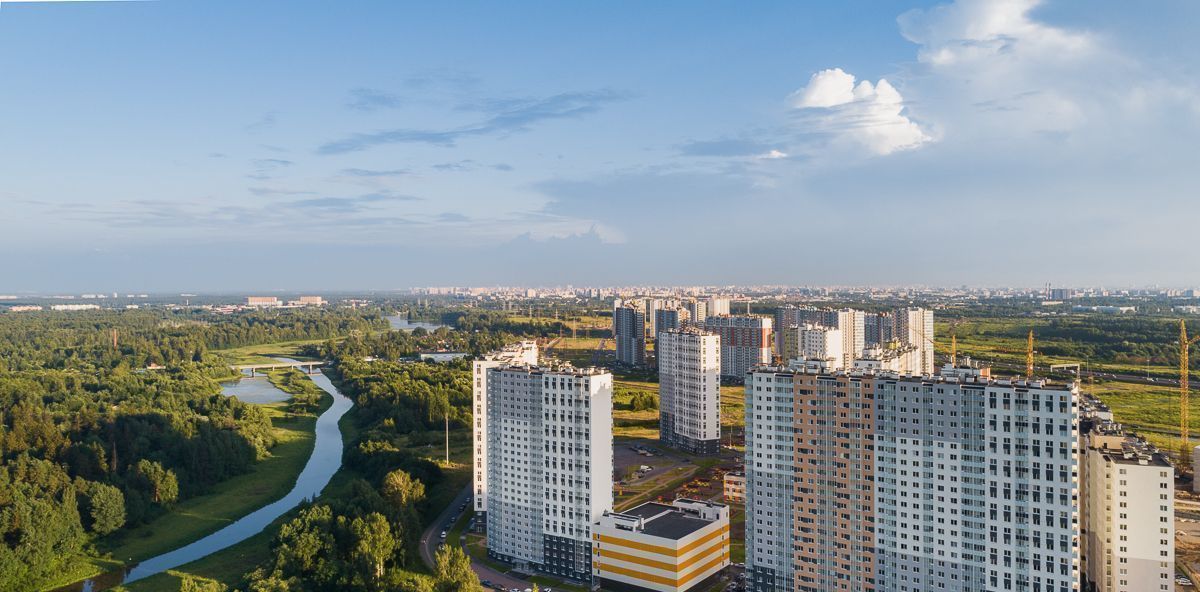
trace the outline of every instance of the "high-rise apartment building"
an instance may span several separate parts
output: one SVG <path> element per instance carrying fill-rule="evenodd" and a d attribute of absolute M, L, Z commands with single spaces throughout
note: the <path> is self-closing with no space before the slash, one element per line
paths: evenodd
<path fill-rule="evenodd" d="M 683 305 L 684 309 L 688 311 L 690 320 L 689 322 L 698 326 L 702 326 L 708 314 L 708 304 L 707 300 L 692 298 L 684 301 Z"/>
<path fill-rule="evenodd" d="M 974 369 L 949 369 L 940 376 L 904 376 L 889 372 L 815 370 L 807 368 L 758 368 L 746 380 L 747 564 L 753 590 L 776 592 L 885 591 L 892 592 L 1025 590 L 1031 592 L 1073 592 L 1079 590 L 1080 569 L 1077 387 L 991 379 Z"/>
<path fill-rule="evenodd" d="M 531 366 L 504 366 L 487 369 L 487 473 L 487 543 L 489 556 L 527 568 L 581 580 L 590 579 L 592 567 L 592 525 L 613 506 L 612 389 L 612 374 L 598 369 L 542 368 Z"/>
<path fill-rule="evenodd" d="M 855 360 L 862 356 L 865 346 L 865 313 L 859 310 L 849 309 L 837 310 L 831 317 L 836 321 L 831 326 L 840 330 L 843 341 L 842 349 L 843 361 L 841 367 L 846 368 L 852 367 Z"/>
<path fill-rule="evenodd" d="M 771 318 L 749 315 L 724 315 L 707 317 L 704 328 L 720 337 L 721 376 L 744 378 L 747 371 L 757 365 L 770 363 L 771 359 L 772 336 L 773 323 Z"/>
<path fill-rule="evenodd" d="M 830 369 L 839 369 L 844 367 L 845 357 L 844 353 L 845 341 L 841 330 L 811 324 L 807 324 L 796 330 L 798 345 L 798 356 L 808 360 L 825 361 Z"/>
<path fill-rule="evenodd" d="M 646 322 L 645 312 L 637 302 L 623 304 L 614 308 L 613 330 L 616 352 L 616 359 L 618 363 L 633 365 L 641 365 L 645 364 L 646 346 L 645 328 Z"/>
<path fill-rule="evenodd" d="M 663 308 L 656 311 L 654 324 L 656 340 L 659 333 L 669 330 L 682 328 L 687 325 L 690 317 L 688 312 L 685 308 L 679 307 L 672 307 L 670 308 Z"/>
<path fill-rule="evenodd" d="M 659 332 L 656 350 L 659 372 L 660 412 L 660 439 L 664 445 L 680 449 L 696 454 L 717 454 L 719 450 L 720 428 L 720 340 L 718 336 L 693 327 L 669 330 Z"/>
<path fill-rule="evenodd" d="M 903 344 L 910 345 L 916 347 L 919 366 L 916 372 L 927 374 L 932 374 L 935 368 L 934 351 L 934 315 L 932 310 L 912 307 L 895 310 L 895 326 L 896 338 Z"/>
<path fill-rule="evenodd" d="M 649 324 L 648 331 L 648 335 L 653 336 L 658 332 L 657 321 L 657 312 L 662 309 L 667 308 L 667 304 L 663 299 L 655 298 L 647 298 L 642 300 L 646 320 Z"/>
<path fill-rule="evenodd" d="M 731 312 L 731 298 L 712 296 L 708 298 L 707 307 L 707 315 L 712 316 L 729 315 Z"/>
<path fill-rule="evenodd" d="M 1124 433 L 1121 425 L 1108 421 L 1098 421 L 1083 438 L 1081 473 L 1083 492 L 1081 503 L 1082 527 L 1082 554 L 1087 584 L 1096 592 L 1170 591 L 1175 589 L 1173 578 L 1175 569 L 1174 526 L 1174 468 L 1165 456 L 1144 441 Z"/>
<path fill-rule="evenodd" d="M 473 506 L 476 514 L 483 515 L 487 510 L 487 445 L 488 441 L 487 418 L 488 405 L 487 396 L 488 391 L 487 382 L 489 369 L 507 365 L 526 365 L 533 366 L 538 363 L 538 347 L 536 341 L 528 340 L 509 345 L 498 351 L 487 354 L 472 362 L 473 428 Z"/>

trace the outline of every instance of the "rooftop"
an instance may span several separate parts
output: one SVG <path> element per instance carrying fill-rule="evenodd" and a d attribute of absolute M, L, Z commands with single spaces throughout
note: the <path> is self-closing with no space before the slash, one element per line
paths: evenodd
<path fill-rule="evenodd" d="M 876 378 L 888 380 L 918 381 L 933 384 L 969 384 L 989 386 L 1011 387 L 1021 389 L 1035 389 L 1065 391 L 1076 391 L 1076 383 L 1054 383 L 1040 378 L 1032 380 L 1000 378 L 984 376 L 972 376 L 912 374 L 903 374 L 894 371 L 865 368 L 857 368 L 848 372 L 844 370 L 830 371 L 826 369 L 817 370 L 810 367 L 776 366 L 756 366 L 748 373 L 769 373 L 787 375 L 817 375 L 834 379 L 839 377 L 858 378 Z"/>
<path fill-rule="evenodd" d="M 632 520 L 640 520 L 641 527 L 637 530 L 646 535 L 668 539 L 677 540 L 687 536 L 713 523 L 713 520 L 703 518 L 690 507 L 699 505 L 709 508 L 723 508 L 724 504 L 683 499 L 679 499 L 676 506 L 655 502 L 648 502 L 620 513 L 609 514 L 614 518 Z"/>

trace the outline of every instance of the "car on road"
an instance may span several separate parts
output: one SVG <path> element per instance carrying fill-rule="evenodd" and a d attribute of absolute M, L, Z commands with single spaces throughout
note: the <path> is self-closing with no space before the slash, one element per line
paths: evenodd
<path fill-rule="evenodd" d="M 483 587 L 487 588 L 491 588 L 493 587 L 493 583 L 489 580 L 484 580 L 480 582 Z"/>
<path fill-rule="evenodd" d="M 445 530 L 443 530 L 440 535 L 441 540 L 442 539 L 445 539 L 447 536 L 447 531 Z"/>

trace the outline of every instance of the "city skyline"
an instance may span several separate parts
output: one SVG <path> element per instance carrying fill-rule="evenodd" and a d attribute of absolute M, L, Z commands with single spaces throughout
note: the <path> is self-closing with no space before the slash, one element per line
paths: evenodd
<path fill-rule="evenodd" d="M 1200 7 L 1186 3 L 1072 5 L 1064 2 L 889 2 L 858 6 L 636 4 L 593 6 L 400 5 L 383 2 L 159 2 L 7 3 L 0 17 L 0 195 L 0 244 L 9 254 L 0 291 L 156 290 L 396 289 L 421 285 L 485 285 L 515 279 L 527 284 L 708 283 L 1147 284 L 1199 274 L 1200 265 L 1177 255 L 1188 246 L 1194 143 L 1200 133 L 1200 100 L 1189 26 Z"/>

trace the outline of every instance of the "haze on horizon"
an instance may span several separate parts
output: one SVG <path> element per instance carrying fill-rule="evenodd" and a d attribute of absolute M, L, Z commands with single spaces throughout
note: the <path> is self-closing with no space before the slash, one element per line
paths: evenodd
<path fill-rule="evenodd" d="M 801 284 L 1066 285 L 1200 285 L 1200 258 L 1194 257 L 1200 106 L 1196 31 L 1200 6 L 1192 2 L 894 1 L 813 6 L 799 3 L 457 3 L 453 6 L 386 2 L 163 0 L 155 2 L 4 3 L 0 23 L 0 291 L 186 291 L 395 288 L 425 285 Z"/>

